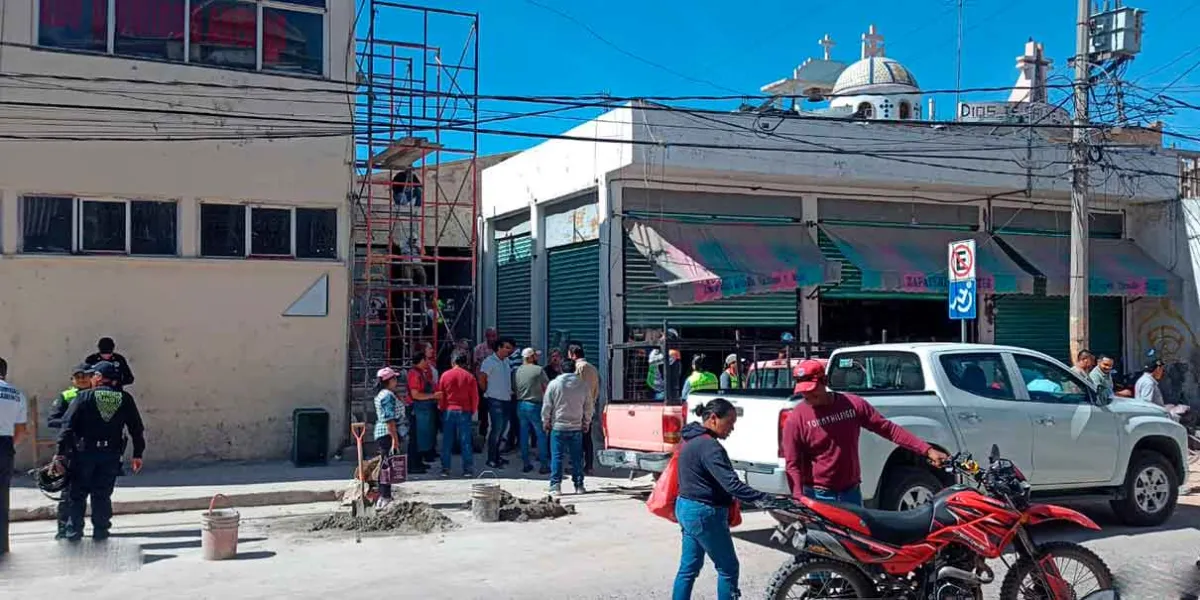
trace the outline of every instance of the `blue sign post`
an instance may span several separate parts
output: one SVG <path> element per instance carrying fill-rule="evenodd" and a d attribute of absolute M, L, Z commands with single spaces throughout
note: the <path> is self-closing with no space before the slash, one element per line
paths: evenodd
<path fill-rule="evenodd" d="M 977 319 L 976 249 L 974 240 L 965 240 L 950 243 L 948 247 L 948 271 L 949 275 L 948 296 L 948 311 L 950 319 L 961 321 L 961 340 L 964 344 L 968 341 L 967 328 L 967 320 Z"/>

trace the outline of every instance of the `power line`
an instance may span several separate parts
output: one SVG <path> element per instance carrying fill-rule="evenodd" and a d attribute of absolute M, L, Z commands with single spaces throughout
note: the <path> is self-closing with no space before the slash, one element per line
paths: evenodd
<path fill-rule="evenodd" d="M 642 63 L 689 81 L 707 85 L 738 94 L 738 90 L 701 78 L 692 76 L 651 60 L 640 55 L 627 50 L 608 39 L 585 22 L 563 11 L 534 0 L 525 0 L 526 3 L 550 12 L 581 27 L 593 37 L 618 52 Z"/>

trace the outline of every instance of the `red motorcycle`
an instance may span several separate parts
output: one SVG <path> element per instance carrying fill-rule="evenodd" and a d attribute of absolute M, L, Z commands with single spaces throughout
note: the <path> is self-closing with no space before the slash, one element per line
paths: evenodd
<path fill-rule="evenodd" d="M 976 483 L 982 491 L 961 483 L 939 492 L 927 506 L 901 512 L 871 510 L 852 505 L 804 500 L 787 508 L 768 510 L 779 523 L 771 539 L 798 555 L 777 571 L 766 593 L 769 600 L 832 598 L 884 598 L 902 600 L 982 600 L 982 588 L 996 578 L 985 560 L 999 558 L 1011 543 L 1018 558 L 1009 568 L 1001 587 L 1000 600 L 1064 600 L 1116 598 L 1111 571 L 1097 555 L 1079 544 L 1055 541 L 1035 544 L 1026 527 L 1050 521 L 1067 521 L 1092 530 L 1101 529 L 1091 519 L 1072 509 L 1029 502 L 1030 487 L 1021 471 L 993 446 L 987 470 L 981 470 L 968 454 L 957 454 L 947 464 L 947 470 Z"/>

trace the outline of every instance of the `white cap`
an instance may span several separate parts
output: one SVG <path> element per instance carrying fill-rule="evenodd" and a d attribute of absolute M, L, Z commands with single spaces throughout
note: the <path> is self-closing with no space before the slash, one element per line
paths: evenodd
<path fill-rule="evenodd" d="M 535 357 L 537 354 L 536 350 L 531 347 L 526 347 L 528 348 L 523 349 L 521 354 L 522 358 L 528 358 Z"/>
<path fill-rule="evenodd" d="M 737 363 L 738 359 L 737 354 L 729 354 L 725 359 L 725 365 L 729 365 Z"/>
<path fill-rule="evenodd" d="M 653 364 L 663 363 L 663 355 L 659 349 L 652 349 L 649 355 L 649 363 Z"/>

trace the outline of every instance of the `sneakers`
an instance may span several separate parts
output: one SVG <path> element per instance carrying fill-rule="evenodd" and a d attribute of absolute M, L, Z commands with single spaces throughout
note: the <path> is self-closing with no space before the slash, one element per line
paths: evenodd
<path fill-rule="evenodd" d="M 444 479 L 448 479 L 451 475 L 450 470 L 448 469 L 442 469 L 440 472 L 440 478 Z"/>
<path fill-rule="evenodd" d="M 532 465 L 525 465 L 522 470 L 522 472 L 526 474 L 530 473 L 534 471 L 534 466 Z"/>
<path fill-rule="evenodd" d="M 466 478 L 471 479 L 469 478 L 474 478 L 474 472 L 470 470 L 464 470 L 462 474 L 463 477 Z"/>
<path fill-rule="evenodd" d="M 494 469 L 502 469 L 502 463 L 495 461 L 488 461 L 484 464 L 489 468 Z"/>
<path fill-rule="evenodd" d="M 93 532 L 92 540 L 97 541 L 103 541 L 107 540 L 110 536 L 109 530 L 97 530 Z"/>
<path fill-rule="evenodd" d="M 557 496 L 561 495 L 561 489 L 560 485 L 550 485 L 547 493 L 551 496 Z"/>
<path fill-rule="evenodd" d="M 585 487 L 583 483 L 578 483 L 574 485 L 576 495 L 581 495 L 587 493 Z"/>
<path fill-rule="evenodd" d="M 547 475 L 551 472 L 550 468 L 546 466 L 542 466 L 539 470 L 539 474 L 543 475 Z"/>
<path fill-rule="evenodd" d="M 380 497 L 377 500 L 375 504 L 375 510 L 379 511 L 384 509 L 388 507 L 392 503 L 392 499 Z"/>

